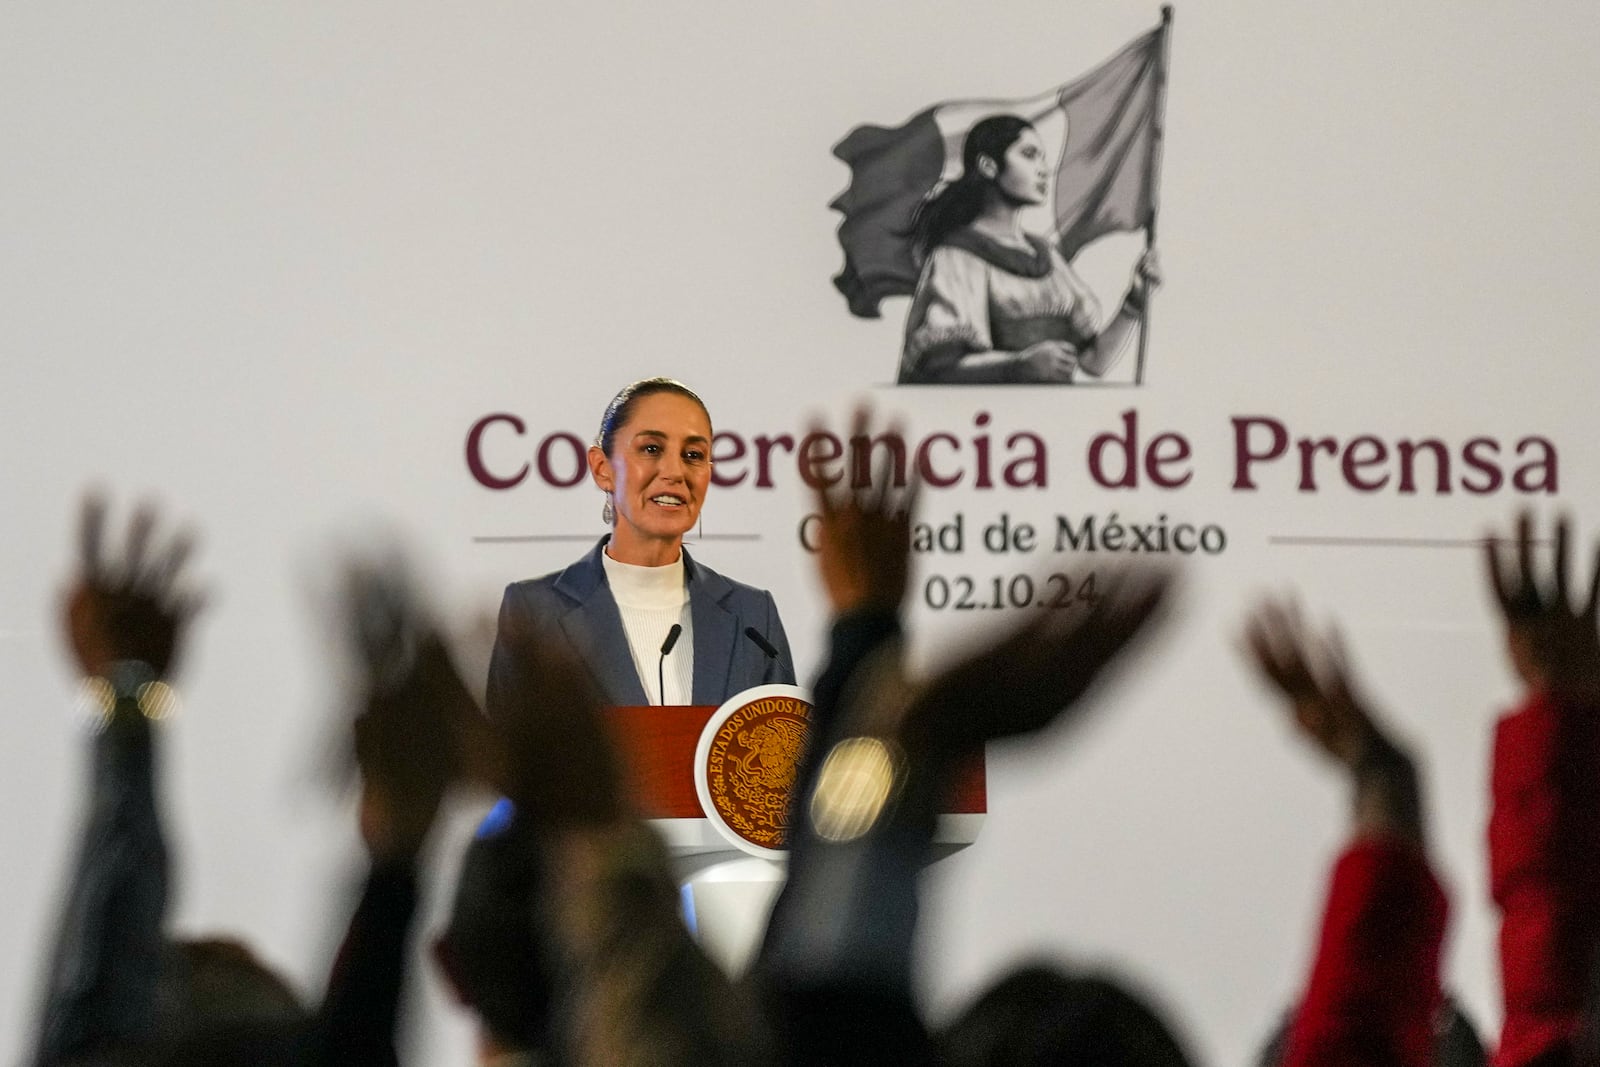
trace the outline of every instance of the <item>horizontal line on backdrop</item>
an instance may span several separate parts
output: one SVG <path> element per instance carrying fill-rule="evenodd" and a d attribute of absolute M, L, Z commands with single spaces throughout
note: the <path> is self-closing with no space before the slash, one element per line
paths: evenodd
<path fill-rule="evenodd" d="M 568 542 L 591 543 L 597 539 L 597 535 L 589 533 L 581 534 L 485 535 L 474 536 L 471 541 L 482 544 L 503 543 L 545 543 Z M 733 534 L 707 534 L 692 538 L 685 538 L 686 543 L 693 544 L 699 542 L 724 541 L 760 541 L 764 536 L 758 533 L 735 533 Z"/>
<path fill-rule="evenodd" d="M 1517 542 L 1511 538 L 1422 538 L 1388 537 L 1268 535 L 1269 544 L 1296 547 L 1392 547 L 1415 548 L 1482 548 L 1487 541 L 1513 546 Z M 1538 545 L 1549 545 L 1553 541 L 1547 537 L 1532 541 Z"/>

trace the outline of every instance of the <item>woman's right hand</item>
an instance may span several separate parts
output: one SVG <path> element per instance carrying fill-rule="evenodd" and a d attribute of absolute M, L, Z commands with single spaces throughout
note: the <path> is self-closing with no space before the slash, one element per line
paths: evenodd
<path fill-rule="evenodd" d="M 1163 279 L 1156 250 L 1152 247 L 1145 251 L 1136 265 L 1130 283 L 1130 291 L 1137 292 L 1141 300 L 1147 300 L 1149 295 L 1162 285 Z"/>
<path fill-rule="evenodd" d="M 1045 340 L 1036 343 L 1018 353 L 1016 371 L 1017 381 L 1035 383 L 1071 383 L 1078 368 L 1078 355 L 1073 347 L 1059 340 Z"/>

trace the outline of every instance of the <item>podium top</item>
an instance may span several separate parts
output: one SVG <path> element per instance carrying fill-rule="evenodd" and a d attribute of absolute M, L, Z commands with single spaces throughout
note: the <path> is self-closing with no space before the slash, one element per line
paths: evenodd
<path fill-rule="evenodd" d="M 694 761 L 699 738 L 717 708 L 713 706 L 649 706 L 613 706 L 604 715 L 619 754 L 635 805 L 645 817 L 653 819 L 705 819 L 696 791 Z M 959 776 L 942 811 L 947 814 L 984 814 L 987 810 L 985 763 L 980 754 Z"/>

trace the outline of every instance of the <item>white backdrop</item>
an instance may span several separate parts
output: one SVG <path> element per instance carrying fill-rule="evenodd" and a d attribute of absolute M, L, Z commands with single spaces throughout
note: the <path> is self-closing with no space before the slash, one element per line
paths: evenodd
<path fill-rule="evenodd" d="M 491 611 L 503 583 L 562 565 L 583 546 L 475 538 L 599 533 L 597 492 L 527 483 L 496 493 L 469 477 L 462 448 L 474 420 L 497 411 L 525 419 L 528 438 L 491 434 L 494 462 L 515 468 L 547 433 L 592 434 L 604 401 L 630 378 L 668 372 L 700 388 L 721 430 L 789 434 L 858 394 L 968 442 L 983 411 L 995 437 L 1032 430 L 1048 443 L 1048 487 L 929 492 L 929 520 L 965 519 L 965 553 L 921 559 L 912 618 L 927 658 L 973 616 L 925 606 L 922 580 L 1092 568 L 1106 557 L 986 554 L 978 536 L 1001 513 L 1052 530 L 1055 515 L 1218 524 L 1227 550 L 1190 558 L 1181 608 L 1161 643 L 1102 698 L 1111 712 L 1072 736 L 990 756 L 990 818 L 979 843 L 930 876 L 925 981 L 934 1011 L 948 1011 L 1019 954 L 1116 961 L 1159 992 L 1211 1062 L 1243 1061 L 1302 981 L 1328 863 L 1344 832 L 1344 791 L 1293 742 L 1237 660 L 1233 634 L 1254 595 L 1289 584 L 1342 622 L 1374 689 L 1428 758 L 1436 851 L 1454 896 L 1448 977 L 1486 1028 L 1499 1023 L 1482 845 L 1489 724 L 1512 694 L 1469 546 L 1388 544 L 1388 539 L 1469 540 L 1528 500 L 1593 518 L 1597 193 L 1600 14 L 1591 3 L 1353 5 L 1256 0 L 1178 5 L 1172 45 L 1160 245 L 1167 282 L 1154 301 L 1147 386 L 1085 389 L 892 388 L 905 300 L 890 300 L 880 321 L 853 320 L 829 280 L 841 264 L 830 201 L 850 177 L 828 149 L 858 123 L 893 126 L 938 100 L 1031 95 L 1077 76 L 1157 21 L 1153 4 L 987 3 L 317 5 L 13 5 L 0 15 L 0 431 L 6 566 L 0 569 L 0 673 L 11 694 L 0 769 L 6 910 L 1 917 L 0 1033 L 22 1034 L 32 1016 L 34 974 L 78 813 L 82 738 L 66 711 L 75 681 L 59 650 L 53 613 L 78 493 L 90 481 L 156 497 L 204 529 L 203 571 L 216 592 L 183 680 L 190 711 L 172 731 L 166 795 L 182 871 L 174 917 L 185 930 L 242 929 L 309 988 L 323 974 L 355 848 L 347 811 L 321 780 L 335 690 L 311 581 L 333 547 L 380 519 L 417 547 L 452 606 Z M 1557 452 L 1558 494 L 1355 492 L 1324 459 L 1315 492 L 1299 490 L 1292 460 L 1262 468 L 1256 492 L 1234 491 L 1232 416 L 1273 416 L 1295 436 L 1407 438 L 1548 438 Z M 774 487 L 714 490 L 703 525 L 702 559 L 777 595 L 803 673 L 818 666 L 825 618 L 794 531 L 808 505 L 792 461 L 775 466 Z M 1084 447 L 1133 408 L 1144 434 L 1180 431 L 1194 447 L 1193 480 L 1182 489 L 1103 490 L 1086 475 Z M 430 973 L 417 1062 L 466 1062 L 467 1028 L 446 1011 Z M 1120 237 L 1084 252 L 1084 273 L 1112 305 L 1136 242 Z M 1310 546 L 1285 536 L 1375 540 Z"/>

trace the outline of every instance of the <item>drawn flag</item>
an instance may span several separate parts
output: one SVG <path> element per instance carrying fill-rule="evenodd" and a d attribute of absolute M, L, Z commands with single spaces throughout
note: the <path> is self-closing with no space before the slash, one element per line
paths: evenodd
<path fill-rule="evenodd" d="M 833 281 L 857 317 L 877 318 L 883 297 L 913 294 L 919 274 L 908 233 L 916 206 L 943 183 L 960 175 L 962 146 L 970 126 L 990 115 L 1014 114 L 1037 124 L 1058 110 L 1065 118 L 1066 134 L 1055 178 L 1054 231 L 1063 255 L 1070 260 L 1081 248 L 1108 232 L 1148 229 L 1155 215 L 1165 44 L 1169 23 L 1164 21 L 1081 78 L 1039 96 L 1025 99 L 950 102 L 930 107 L 895 129 L 866 125 L 853 129 L 832 150 L 851 169 L 850 185 L 829 205 L 845 216 L 837 231 L 846 264 Z"/>
<path fill-rule="evenodd" d="M 1067 118 L 1067 140 L 1055 177 L 1056 228 L 1062 253 L 1069 261 L 1083 246 L 1110 232 L 1147 228 L 1155 212 L 1156 157 L 1160 120 L 1160 72 L 1166 26 L 1134 41 L 1092 73 L 1062 88 L 1059 99 Z"/>

